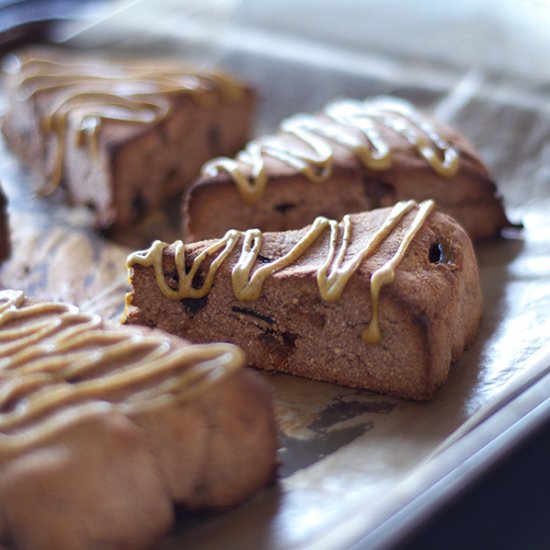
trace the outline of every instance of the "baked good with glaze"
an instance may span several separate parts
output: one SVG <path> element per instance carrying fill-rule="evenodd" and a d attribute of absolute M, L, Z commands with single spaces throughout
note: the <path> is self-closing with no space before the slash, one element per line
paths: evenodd
<path fill-rule="evenodd" d="M 455 218 L 474 239 L 491 237 L 510 224 L 504 212 L 502 202 L 486 168 L 471 145 L 462 135 L 421 113 L 405 100 L 388 97 L 374 97 L 364 101 L 350 100 L 334 101 L 316 115 L 296 115 L 282 122 L 277 134 L 253 140 L 234 158 L 217 158 L 206 163 L 202 170 L 202 176 L 186 193 L 184 200 L 184 228 L 188 242 L 222 236 L 226 230 L 256 227 L 264 231 L 280 231 L 300 228 L 320 215 L 339 220 L 346 214 L 392 205 L 401 200 L 436 200 L 439 209 Z"/>
<path fill-rule="evenodd" d="M 0 262 L 4 260 L 9 256 L 10 250 L 10 245 L 8 224 L 7 213 L 7 200 L 0 184 Z"/>
<path fill-rule="evenodd" d="M 251 90 L 227 75 L 188 67 L 172 60 L 152 59 L 114 61 L 46 48 L 33 48 L 8 57 L 4 64 L 8 109 L 2 129 L 8 145 L 39 178 L 41 194 L 49 194 L 62 186 L 70 203 L 87 206 L 93 213 L 98 227 L 126 226 L 159 207 L 166 199 L 178 193 L 198 175 L 201 165 L 214 155 L 233 155 L 248 140 L 254 100 Z"/>
<path fill-rule="evenodd" d="M 157 241 L 147 250 L 134 253 L 128 257 L 131 291 L 127 296 L 126 323 L 158 327 L 196 342 L 223 341 L 239 344 L 246 352 L 249 366 L 420 400 L 429 400 L 446 379 L 451 361 L 456 361 L 475 337 L 481 317 L 481 293 L 476 260 L 469 237 L 460 225 L 448 216 L 434 211 L 434 201 L 403 201 L 390 208 L 345 216 L 341 223 L 320 217 L 304 229 L 262 234 L 259 230 L 228 231 L 223 238 L 184 245 L 180 240 L 170 245 Z"/>
<path fill-rule="evenodd" d="M 0 296 L 0 476 L 0 545 L 18 548 L 148 548 L 173 525 L 175 504 L 191 509 L 232 506 L 273 480 L 277 442 L 276 428 L 269 390 L 254 374 L 242 368 L 244 353 L 230 344 L 193 345 L 163 333 L 137 327 L 120 327 L 79 311 L 76 307 L 59 303 L 29 303 L 18 291 L 1 291 Z"/>

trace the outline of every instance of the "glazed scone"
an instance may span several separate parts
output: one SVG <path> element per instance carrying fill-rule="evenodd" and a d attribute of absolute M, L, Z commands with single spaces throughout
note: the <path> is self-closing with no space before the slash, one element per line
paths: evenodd
<path fill-rule="evenodd" d="M 0 184 L 0 262 L 4 260 L 9 256 L 10 250 L 10 245 L 8 224 L 7 215 L 7 200 Z"/>
<path fill-rule="evenodd" d="M 277 442 L 276 427 L 269 389 L 252 373 L 242 368 L 244 353 L 230 344 L 193 345 L 158 331 L 108 324 L 69 305 L 58 303 L 28 303 L 21 292 L 3 290 L 0 294 L 0 478 L 0 545 L 23 549 L 46 548 L 147 548 L 172 527 L 174 503 L 190 509 L 227 507 L 238 503 L 273 480 Z"/>
<path fill-rule="evenodd" d="M 184 230 L 188 242 L 222 236 L 226 230 L 256 227 L 266 232 L 298 229 L 320 215 L 339 220 L 346 214 L 392 205 L 399 201 L 436 199 L 439 210 L 454 217 L 474 240 L 494 236 L 503 228 L 510 225 L 487 169 L 464 137 L 416 110 L 410 103 L 397 98 L 375 97 L 364 101 L 344 100 L 329 104 L 318 115 L 296 115 L 282 122 L 277 134 L 252 141 L 234 158 L 217 158 L 206 163 L 202 170 L 202 176 L 186 193 L 184 200 Z"/>
<path fill-rule="evenodd" d="M 41 192 L 46 195 L 61 186 L 71 204 L 87 206 L 93 213 L 96 224 L 101 227 L 128 225 L 161 206 L 166 199 L 178 193 L 198 175 L 201 165 L 214 155 L 234 155 L 248 140 L 254 101 L 252 90 L 227 75 L 191 68 L 174 61 L 153 59 L 115 61 L 45 48 L 33 48 L 8 57 L 4 64 L 8 108 L 2 129 L 8 145 L 39 178 Z"/>
<path fill-rule="evenodd" d="M 404 201 L 390 208 L 346 216 L 341 223 L 321 217 L 305 229 L 261 234 L 260 230 L 230 231 L 222 238 L 183 245 L 181 241 L 168 245 L 157 240 L 149 250 L 133 253 L 128 259 L 131 292 L 127 295 L 126 322 L 160 328 L 197 342 L 220 341 L 234 342 L 244 348 L 250 366 L 421 400 L 429 400 L 447 378 L 450 363 L 457 360 L 476 335 L 482 312 L 480 285 L 477 264 L 470 239 L 461 226 L 449 216 L 433 211 L 434 201 Z"/>

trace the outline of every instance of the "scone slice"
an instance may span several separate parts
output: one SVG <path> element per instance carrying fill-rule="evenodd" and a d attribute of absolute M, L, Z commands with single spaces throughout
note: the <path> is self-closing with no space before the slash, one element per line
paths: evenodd
<path fill-rule="evenodd" d="M 166 334 L 137 327 L 122 327 L 103 322 L 99 317 L 82 313 L 73 306 L 56 302 L 29 303 L 20 291 L 0 291 L 0 501 L 0 541 L 21 548 L 96 548 L 99 543 L 112 547 L 148 547 L 173 524 L 173 505 L 178 504 L 187 508 L 224 507 L 239 503 L 273 479 L 275 465 L 276 429 L 269 391 L 255 376 L 241 368 L 245 359 L 241 351 L 231 344 L 212 344 L 195 346 Z"/>
<path fill-rule="evenodd" d="M 264 231 L 276 231 L 300 228 L 320 215 L 340 220 L 346 213 L 360 212 L 410 199 L 418 201 L 436 199 L 440 210 L 453 216 L 474 239 L 491 237 L 510 224 L 505 215 L 501 199 L 487 169 L 469 142 L 459 133 L 422 113 L 405 100 L 383 96 L 363 100 L 338 100 L 327 105 L 322 112 L 313 115 L 299 114 L 283 121 L 276 134 L 252 140 L 235 158 L 218 158 L 205 163 L 201 177 L 187 192 L 184 201 L 184 228 L 188 241 L 219 237 L 230 228 L 243 229 L 257 227 Z"/>
<path fill-rule="evenodd" d="M 429 400 L 446 379 L 451 362 L 456 361 L 475 336 L 481 318 L 481 296 L 477 265 L 470 239 L 461 226 L 447 215 L 434 211 L 434 201 L 404 201 L 390 208 L 346 216 L 341 222 L 318 217 L 312 225 L 297 231 L 263 233 L 258 230 L 229 231 L 223 238 L 184 245 L 180 241 L 169 245 L 156 241 L 149 250 L 133 253 L 128 260 L 131 291 L 127 298 L 126 322 L 160 328 L 196 342 L 221 341 L 233 342 L 244 348 L 250 366 L 421 400 Z"/>
<path fill-rule="evenodd" d="M 141 219 L 161 206 L 168 198 L 180 192 L 198 175 L 201 165 L 214 155 L 233 155 L 248 140 L 254 101 L 253 93 L 248 87 L 227 75 L 186 66 L 179 61 L 158 59 L 106 59 L 47 48 L 32 48 L 10 56 L 4 62 L 5 82 L 7 97 L 7 113 L 2 129 L 8 145 L 37 176 L 41 194 L 50 194 L 62 186 L 70 203 L 87 206 L 93 213 L 95 222 L 99 227 L 124 226 Z"/>

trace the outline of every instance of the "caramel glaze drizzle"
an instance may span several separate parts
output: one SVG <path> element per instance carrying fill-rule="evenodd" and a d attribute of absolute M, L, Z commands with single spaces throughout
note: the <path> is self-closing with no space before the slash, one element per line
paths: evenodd
<path fill-rule="evenodd" d="M 279 134 L 252 141 L 233 159 L 222 157 L 216 158 L 203 165 L 203 175 L 215 177 L 223 170 L 230 175 L 244 201 L 254 203 L 264 194 L 268 181 L 268 177 L 265 165 L 265 157 L 270 156 L 284 163 L 302 174 L 311 181 L 317 183 L 325 182 L 331 176 L 334 162 L 334 151 L 331 143 L 335 143 L 353 152 L 367 168 L 377 171 L 388 170 L 392 165 L 392 153 L 380 132 L 380 128 L 384 127 L 402 136 L 428 163 L 435 172 L 442 176 L 451 177 L 456 174 L 459 166 L 459 151 L 444 139 L 433 124 L 419 113 L 405 100 L 387 97 L 377 97 L 363 102 L 352 100 L 339 101 L 328 105 L 321 116 L 299 114 L 282 122 Z M 247 169 L 251 175 L 246 174 Z"/>
<path fill-rule="evenodd" d="M 372 313 L 370 322 L 361 335 L 366 344 L 378 344 L 382 337 L 379 325 L 379 295 L 382 287 L 394 281 L 396 268 L 402 260 L 407 249 L 435 206 L 431 199 L 418 204 L 411 200 L 397 203 L 384 222 L 360 251 L 350 259 L 345 259 L 352 237 L 352 224 L 348 214 L 342 219 L 343 233 L 338 251 L 337 244 L 339 239 L 340 223 L 323 217 L 318 217 L 288 253 L 270 263 L 260 266 L 252 273 L 262 247 L 263 235 L 257 228 L 245 231 L 230 230 L 220 239 L 209 245 L 197 255 L 188 271 L 186 270 L 185 247 L 182 241 L 175 241 L 175 264 L 178 278 L 177 289 L 171 288 L 166 279 L 163 267 L 163 254 L 168 244 L 156 240 L 148 250 L 135 252 L 128 257 L 127 264 L 129 269 L 136 265 L 154 268 L 156 282 L 163 295 L 172 300 L 204 297 L 212 288 L 217 271 L 242 238 L 240 255 L 231 273 L 231 282 L 235 297 L 242 301 L 254 301 L 260 297 L 266 279 L 275 273 L 291 265 L 307 252 L 320 237 L 329 229 L 329 246 L 326 260 L 316 273 L 318 288 L 322 299 L 331 302 L 340 299 L 349 279 L 366 259 L 374 254 L 376 250 L 410 211 L 417 207 L 417 212 L 393 257 L 381 267 L 373 272 L 370 282 Z M 196 289 L 193 285 L 193 281 L 203 262 L 214 256 L 201 286 Z M 131 295 L 127 295 L 127 305 L 131 304 Z"/>
<path fill-rule="evenodd" d="M 157 335 L 146 335 L 129 327 L 105 329 L 99 316 L 81 313 L 76 307 L 60 303 L 46 303 L 23 305 L 25 298 L 21 291 L 0 291 L 0 458 L 27 450 L 54 437 L 70 425 L 106 412 L 115 411 L 128 415 L 157 409 L 167 404 L 189 401 L 242 366 L 244 359 L 242 352 L 230 344 L 195 345 L 178 348 L 168 338 Z"/>
<path fill-rule="evenodd" d="M 67 135 L 70 117 L 77 118 L 74 138 L 78 146 L 89 148 L 92 154 L 98 154 L 98 136 L 106 121 L 130 124 L 153 125 L 162 121 L 173 112 L 170 97 L 187 94 L 204 107 L 209 107 L 218 102 L 220 95 L 231 101 L 241 97 L 243 90 L 236 82 L 221 74 L 188 70 L 165 62 L 155 66 L 129 61 L 123 65 L 104 65 L 60 63 L 45 59 L 32 58 L 16 58 L 6 66 L 7 72 L 20 75 L 19 86 L 21 99 L 34 98 L 39 95 L 61 94 L 61 98 L 49 105 L 48 112 L 40 122 L 42 133 L 55 136 L 57 150 L 48 183 L 38 191 L 44 195 L 51 194 L 59 185 L 62 179 Z"/>

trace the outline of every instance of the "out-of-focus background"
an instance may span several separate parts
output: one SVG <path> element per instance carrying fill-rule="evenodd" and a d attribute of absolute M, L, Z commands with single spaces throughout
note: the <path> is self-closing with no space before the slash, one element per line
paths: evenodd
<path fill-rule="evenodd" d="M 308 49 L 323 46 L 374 59 L 389 56 L 396 60 L 418 66 L 426 63 L 438 64 L 444 69 L 462 71 L 476 69 L 549 85 L 550 76 L 548 54 L 550 47 L 550 3 L 546 0 L 462 0 L 458 2 L 441 2 L 437 0 L 338 0 L 160 0 L 0 0 L 0 31 L 19 26 L 20 35 L 38 20 L 74 20 L 73 32 L 90 27 L 87 37 L 122 43 L 127 40 L 137 46 L 153 42 L 188 39 L 209 42 L 217 40 L 239 47 L 267 48 L 271 54 L 280 41 L 292 40 L 293 49 L 282 54 L 303 55 L 298 45 Z M 93 32 L 91 28 L 96 22 L 112 21 L 112 26 L 103 24 Z M 15 38 L 19 33 L 12 29 L 12 35 L 3 37 L 3 41 Z M 317 53 L 322 57 L 322 47 Z"/>

